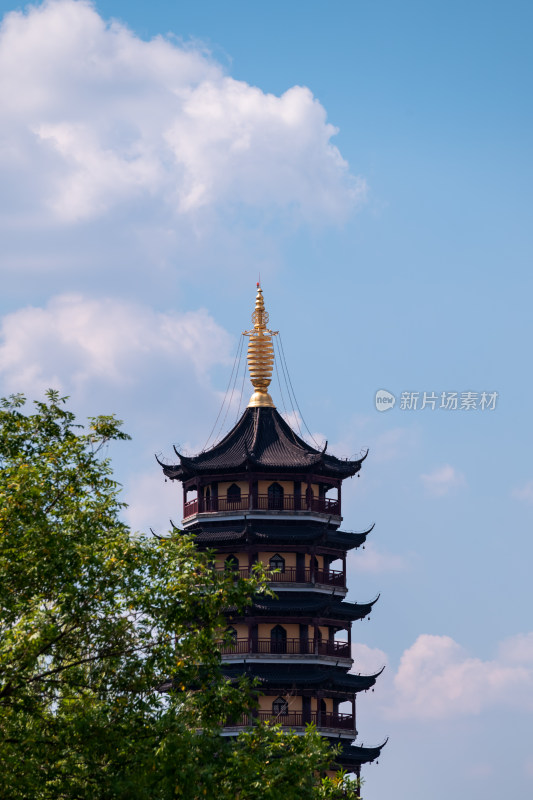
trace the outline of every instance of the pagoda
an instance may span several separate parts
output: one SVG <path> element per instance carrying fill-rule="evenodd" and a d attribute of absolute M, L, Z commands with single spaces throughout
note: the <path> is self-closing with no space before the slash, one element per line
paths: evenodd
<path fill-rule="evenodd" d="M 351 673 L 352 622 L 368 617 L 375 602 L 346 602 L 346 552 L 363 545 L 370 530 L 359 533 L 341 531 L 341 483 L 359 472 L 366 455 L 356 460 L 342 460 L 322 450 L 313 448 L 294 432 L 277 410 L 268 391 L 274 362 L 273 331 L 269 330 L 262 290 L 258 283 L 252 330 L 247 331 L 249 373 L 254 390 L 248 406 L 234 428 L 216 445 L 191 458 L 176 451 L 180 463 L 172 465 L 160 463 L 167 478 L 183 483 L 183 529 L 194 534 L 198 549 L 215 551 L 218 570 L 232 569 L 241 576 L 248 577 L 256 561 L 264 565 L 275 597 L 261 596 L 239 616 L 227 614 L 227 635 L 221 647 L 224 672 L 230 679 L 244 673 L 257 679 L 260 687 L 259 708 L 254 714 L 223 730 L 229 736 L 258 719 L 272 721 L 296 732 L 303 732 L 307 723 L 314 722 L 322 735 L 343 747 L 336 763 L 359 777 L 361 765 L 376 760 L 383 746 L 365 747 L 356 744 L 356 695 L 373 687 L 380 673 L 365 675 Z"/>

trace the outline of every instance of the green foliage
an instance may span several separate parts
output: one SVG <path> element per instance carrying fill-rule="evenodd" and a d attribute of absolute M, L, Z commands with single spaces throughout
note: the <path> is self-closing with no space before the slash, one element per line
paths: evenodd
<path fill-rule="evenodd" d="M 247 581 L 215 572 L 208 555 L 197 553 L 192 537 L 175 533 L 166 540 L 133 535 L 120 519 L 122 505 L 108 459 L 101 455 L 106 442 L 129 439 L 113 416 L 90 418 L 88 428 L 80 427 L 57 393 L 48 392 L 47 402 L 36 403 L 35 413 L 25 413 L 25 400 L 20 394 L 0 402 L 0 760 L 0 796 L 6 800 L 55 800 L 92 799 L 165 800 L 173 798 L 357 798 L 356 786 L 342 778 L 320 778 L 331 762 L 331 751 L 312 727 L 304 737 L 283 733 L 278 727 L 258 726 L 234 740 L 220 736 L 220 728 L 229 717 L 236 718 L 254 707 L 253 689 L 243 680 L 237 687 L 223 680 L 217 643 L 226 608 L 242 609 L 257 592 L 267 591 L 260 571 Z"/>

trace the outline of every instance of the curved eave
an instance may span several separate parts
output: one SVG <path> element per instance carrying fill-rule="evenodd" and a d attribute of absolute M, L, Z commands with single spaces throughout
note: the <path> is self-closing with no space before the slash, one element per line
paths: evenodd
<path fill-rule="evenodd" d="M 379 758 L 382 750 L 388 742 L 388 737 L 382 744 L 374 747 L 366 747 L 358 745 L 345 746 L 336 759 L 335 763 L 348 770 L 351 767 L 357 767 L 363 764 L 372 762 Z"/>
<path fill-rule="evenodd" d="M 373 530 L 375 526 L 375 522 L 372 526 L 365 531 L 361 532 L 349 532 L 337 530 L 328 532 L 327 540 L 329 544 L 337 546 L 345 550 L 350 550 L 359 547 L 365 543 L 367 537 Z"/>
<path fill-rule="evenodd" d="M 335 477 L 343 479 L 352 477 L 360 471 L 362 464 L 368 455 L 368 449 L 365 454 L 359 459 L 353 460 L 344 460 L 328 455 L 324 455 L 321 460 L 321 467 L 320 472 L 331 477 Z"/>

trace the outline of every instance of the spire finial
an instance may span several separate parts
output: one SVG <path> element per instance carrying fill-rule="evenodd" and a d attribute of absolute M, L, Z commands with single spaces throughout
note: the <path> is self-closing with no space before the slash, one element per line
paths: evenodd
<path fill-rule="evenodd" d="M 262 289 L 258 280 L 255 308 L 252 317 L 254 328 L 249 331 L 245 331 L 243 335 L 249 336 L 248 353 L 247 357 L 251 382 L 255 390 L 247 407 L 256 407 L 260 406 L 275 407 L 273 402 L 267 390 L 271 381 L 274 358 L 274 353 L 272 337 L 278 333 L 267 328 L 269 317 L 268 313 L 265 309 Z"/>

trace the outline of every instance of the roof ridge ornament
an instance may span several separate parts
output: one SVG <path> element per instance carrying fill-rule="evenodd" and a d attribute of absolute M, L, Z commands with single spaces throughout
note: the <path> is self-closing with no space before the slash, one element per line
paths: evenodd
<path fill-rule="evenodd" d="M 271 397 L 267 391 L 271 381 L 274 361 L 274 351 L 272 339 L 279 332 L 270 330 L 267 326 L 269 321 L 269 315 L 265 308 L 262 289 L 258 281 L 255 308 L 251 318 L 254 326 L 252 330 L 243 332 L 249 339 L 247 357 L 251 382 L 254 388 L 248 407 L 275 407 Z"/>

